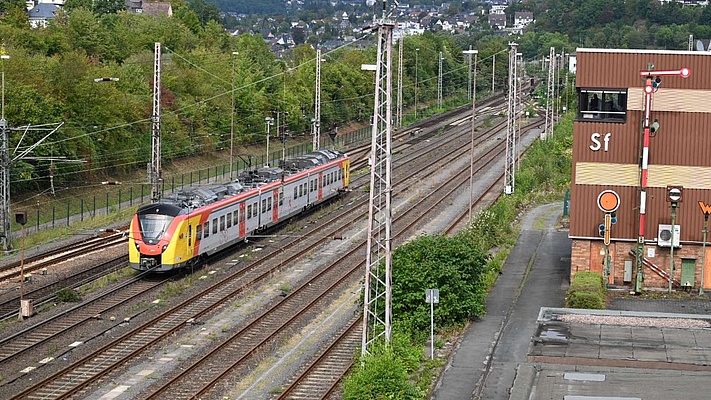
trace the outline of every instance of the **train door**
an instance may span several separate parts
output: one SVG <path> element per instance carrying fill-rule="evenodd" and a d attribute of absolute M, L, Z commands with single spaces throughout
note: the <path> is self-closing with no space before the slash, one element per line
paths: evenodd
<path fill-rule="evenodd" d="M 318 200 L 320 203 L 323 199 L 323 177 L 323 173 L 321 170 L 318 175 Z"/>
<path fill-rule="evenodd" d="M 280 192 L 278 188 L 272 191 L 272 221 L 276 223 L 279 219 L 279 194 Z"/>
<path fill-rule="evenodd" d="M 245 217 L 246 213 L 246 201 L 243 201 L 239 203 L 238 221 L 239 227 L 239 237 L 243 239 L 246 235 L 246 221 Z"/>

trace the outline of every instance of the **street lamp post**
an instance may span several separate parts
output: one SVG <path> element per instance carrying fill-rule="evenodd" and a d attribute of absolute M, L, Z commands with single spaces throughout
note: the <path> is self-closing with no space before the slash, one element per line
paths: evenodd
<path fill-rule="evenodd" d="M 231 119 L 230 142 L 230 162 L 229 173 L 230 181 L 234 180 L 233 179 L 233 173 L 234 151 L 234 133 L 235 111 L 235 78 L 236 74 L 235 69 L 235 58 L 239 53 L 235 51 L 232 54 L 232 63 L 231 100 Z"/>
<path fill-rule="evenodd" d="M 270 126 L 272 126 L 275 120 L 271 117 L 265 117 L 266 129 L 266 161 L 265 165 L 269 167 L 269 157 L 270 159 L 269 150 L 270 130 Z"/>

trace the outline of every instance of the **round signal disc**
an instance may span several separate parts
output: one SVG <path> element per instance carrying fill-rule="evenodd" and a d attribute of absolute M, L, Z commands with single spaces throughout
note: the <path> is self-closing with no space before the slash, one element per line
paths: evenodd
<path fill-rule="evenodd" d="M 598 206 L 603 212 L 608 213 L 614 212 L 618 209 L 620 202 L 619 195 L 615 191 L 611 190 L 605 190 L 599 194 L 597 201 Z"/>

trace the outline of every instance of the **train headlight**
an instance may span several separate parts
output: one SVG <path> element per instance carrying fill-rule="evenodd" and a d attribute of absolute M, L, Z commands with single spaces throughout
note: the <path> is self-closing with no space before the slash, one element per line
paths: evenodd
<path fill-rule="evenodd" d="M 165 252 L 168 246 L 168 244 L 164 245 L 161 249 L 161 252 Z"/>
<path fill-rule="evenodd" d="M 137 251 L 140 251 L 140 246 L 138 242 L 134 242 L 134 244 L 136 248 Z"/>

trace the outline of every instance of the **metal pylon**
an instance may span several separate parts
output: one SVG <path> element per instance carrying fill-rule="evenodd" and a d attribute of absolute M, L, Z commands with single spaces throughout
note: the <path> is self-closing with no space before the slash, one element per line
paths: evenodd
<path fill-rule="evenodd" d="M 517 45 L 515 42 L 508 43 L 511 47 L 509 54 L 509 68 L 508 91 L 507 129 L 506 150 L 505 180 L 504 191 L 505 194 L 512 194 L 514 191 L 514 185 L 516 162 L 516 103 L 517 91 L 516 87 L 517 79 L 517 62 L 516 64 Z"/>
<path fill-rule="evenodd" d="M 321 48 L 317 49 L 316 64 L 316 69 L 315 106 L 314 115 L 315 123 L 313 129 L 314 129 L 313 146 L 313 150 L 318 150 L 320 147 L 320 126 L 321 104 L 321 67 L 322 57 Z"/>
<path fill-rule="evenodd" d="M 391 194 L 392 190 L 391 183 L 392 155 L 391 147 L 392 95 L 392 40 L 394 21 L 386 20 L 384 16 L 377 24 L 378 40 L 378 58 L 376 70 L 372 140 L 370 159 L 371 170 L 368 231 L 366 265 L 364 289 L 364 306 L 362 354 L 370 354 L 373 346 L 378 342 L 389 346 L 391 342 L 392 305 L 391 300 L 391 233 L 392 223 Z"/>
<path fill-rule="evenodd" d="M 402 126 L 403 104 L 403 62 L 404 40 L 404 36 L 402 36 L 399 41 L 398 48 L 398 79 L 397 84 L 398 88 L 397 95 L 397 103 L 396 124 L 397 128 Z"/>
<path fill-rule="evenodd" d="M 153 98 L 153 107 L 151 119 L 152 121 L 151 163 L 149 167 L 149 179 L 151 186 L 151 200 L 156 203 L 161 197 L 161 142 L 160 138 L 161 134 L 160 129 L 160 78 L 161 44 L 156 41 L 154 53 L 154 75 Z"/>
<path fill-rule="evenodd" d="M 543 137 L 544 140 L 552 136 L 553 128 L 553 104 L 555 97 L 554 90 L 556 62 L 555 57 L 555 48 L 551 46 L 549 54 L 549 64 L 546 101 L 546 106 L 545 125 Z"/>
<path fill-rule="evenodd" d="M 442 99 L 443 77 L 443 55 L 441 51 L 439 52 L 438 65 L 438 108 L 441 109 L 442 107 Z"/>

